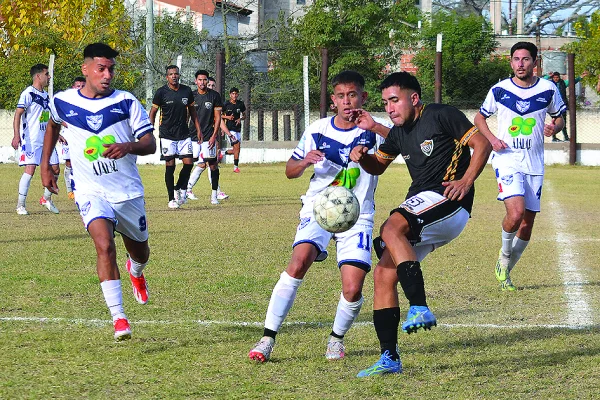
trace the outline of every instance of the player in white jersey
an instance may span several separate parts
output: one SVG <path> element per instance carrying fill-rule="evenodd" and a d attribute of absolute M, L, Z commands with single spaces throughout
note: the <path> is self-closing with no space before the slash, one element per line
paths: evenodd
<path fill-rule="evenodd" d="M 67 142 L 61 134 L 58 139 L 62 146 L 61 149 L 61 156 L 65 163 L 64 174 L 64 178 L 65 184 L 67 191 L 67 195 L 69 199 L 74 200 L 74 189 L 72 179 L 72 167 L 71 163 L 69 147 Z M 82 89 L 85 85 L 85 78 L 83 77 L 79 76 L 74 79 L 71 89 Z M 68 128 L 64 127 L 63 126 L 63 130 Z"/>
<path fill-rule="evenodd" d="M 47 65 L 37 64 L 30 69 L 30 74 L 32 78 L 32 84 L 21 93 L 13 121 L 14 137 L 12 141 L 12 147 L 16 150 L 20 145 L 19 165 L 26 167 L 19 183 L 18 198 L 16 212 L 20 215 L 27 215 L 26 200 L 32 178 L 37 167 L 40 163 L 45 132 L 50 113 L 48 106 L 48 93 L 43 89 L 48 86 L 50 78 Z M 51 192 L 46 189 L 39 203 L 55 214 L 59 212 L 51 200 Z M 52 165 L 52 170 L 57 177 L 60 173 L 58 156 L 55 149 L 49 161 Z"/>
<path fill-rule="evenodd" d="M 345 354 L 343 338 L 360 311 L 363 302 L 362 289 L 365 277 L 371 266 L 371 249 L 374 209 L 374 193 L 378 178 L 365 172 L 360 165 L 349 160 L 350 151 L 359 143 L 367 147 L 373 153 L 383 139 L 374 132 L 362 130 L 355 125 L 351 110 L 360 108 L 367 98 L 367 94 L 364 90 L 364 79 L 359 73 L 352 71 L 343 71 L 332 79 L 333 94 L 331 98 L 337 109 L 337 115 L 319 120 L 306 129 L 286 167 L 286 176 L 291 179 L 300 177 L 308 167 L 314 166 L 314 174 L 305 195 L 301 197 L 302 207 L 291 259 L 274 288 L 267 311 L 263 336 L 248 355 L 250 359 L 263 362 L 269 359 L 275 341 L 275 337 L 292 305 L 302 280 L 313 262 L 326 260 L 327 254 L 326 248 L 331 239 L 336 242 L 338 266 L 341 274 L 342 290 L 326 352 L 327 359 L 333 360 L 343 358 Z M 338 234 L 332 234 L 321 228 L 313 218 L 313 204 L 316 194 L 331 185 L 344 185 L 355 193 L 361 206 L 361 214 L 356 224 L 348 231 Z"/>
<path fill-rule="evenodd" d="M 104 43 L 93 43 L 84 48 L 82 72 L 86 79 L 86 86 L 79 90 L 72 89 L 56 94 L 51 103 L 52 118 L 49 122 L 42 158 L 42 178 L 44 186 L 54 193 L 58 191 L 56 180 L 47 166 L 51 150 L 58 140 L 61 124 L 68 127 L 63 133 L 69 144 L 75 185 L 75 200 L 86 228 L 94 242 L 97 254 L 97 271 L 104 297 L 113 319 L 116 341 L 131 338 L 130 326 L 123 309 L 121 284 L 114 239 L 114 231 L 120 233 L 129 256 L 126 265 L 133 287 L 134 298 L 143 305 L 148 301 L 148 291 L 143 271 L 149 259 L 148 232 L 144 200 L 144 190 L 136 164 L 137 155 L 153 154 L 156 150 L 153 127 L 145 110 L 133 94 L 110 88 L 114 74 L 116 51 Z"/>
<path fill-rule="evenodd" d="M 511 49 L 510 63 L 515 76 L 502 81 L 492 87 L 474 120 L 476 126 L 489 140 L 493 147 L 492 164 L 497 179 L 499 194 L 497 199 L 504 202 L 506 214 L 502 222 L 502 245 L 496 265 L 496 278 L 501 284 L 502 290 L 516 291 L 509 274 L 521 256 L 530 239 L 536 213 L 540 211 L 540 202 L 544 172 L 544 136 L 550 137 L 561 131 L 564 125 L 564 120 L 562 116 L 566 109 L 557 88 L 553 83 L 533 75 L 538 49 L 534 44 L 527 42 L 517 42 Z M 498 111 L 498 131 L 495 136 L 491 131 L 485 119 Z M 550 123 L 546 123 L 546 114 L 553 118 Z"/>

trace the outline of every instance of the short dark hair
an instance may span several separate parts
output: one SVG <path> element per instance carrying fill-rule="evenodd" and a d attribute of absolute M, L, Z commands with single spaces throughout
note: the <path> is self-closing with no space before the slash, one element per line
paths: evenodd
<path fill-rule="evenodd" d="M 551 75 L 553 76 L 557 76 L 560 77 L 560 73 L 559 72 L 555 72 Z"/>
<path fill-rule="evenodd" d="M 44 64 L 38 63 L 30 68 L 30 75 L 33 79 L 33 76 L 44 71 L 44 70 L 48 70 L 49 67 L 48 66 Z"/>
<path fill-rule="evenodd" d="M 201 70 L 201 69 L 196 71 L 195 75 L 196 79 L 199 75 L 205 75 L 208 79 L 210 75 L 207 70 Z"/>
<path fill-rule="evenodd" d="M 167 74 L 169 70 L 173 69 L 177 69 L 179 72 L 179 67 L 176 65 L 168 65 L 167 67 L 166 65 L 165 71 Z"/>
<path fill-rule="evenodd" d="M 86 78 L 81 76 L 76 77 L 73 81 L 72 84 L 72 85 L 76 83 L 77 82 L 84 82 L 84 83 L 86 82 Z"/>
<path fill-rule="evenodd" d="M 93 58 L 98 57 L 110 59 L 114 58 L 119 55 L 119 52 L 115 50 L 108 45 L 104 43 L 93 43 L 86 46 L 83 52 L 84 58 Z"/>
<path fill-rule="evenodd" d="M 233 92 L 239 93 L 239 89 L 236 87 L 232 87 L 229 92 L 230 93 L 235 93 Z"/>
<path fill-rule="evenodd" d="M 393 73 L 386 77 L 383 81 L 379 86 L 379 90 L 383 90 L 392 86 L 397 86 L 401 89 L 407 89 L 415 91 L 421 98 L 421 87 L 416 77 L 408 72 L 403 71 Z"/>
<path fill-rule="evenodd" d="M 529 52 L 531 56 L 534 60 L 537 59 L 538 49 L 536 45 L 530 42 L 516 42 L 512 47 L 510 51 L 510 52 L 511 59 L 515 51 L 522 49 L 529 51 Z"/>
<path fill-rule="evenodd" d="M 346 70 L 341 72 L 334 76 L 331 80 L 331 85 L 334 89 L 338 84 L 347 84 L 352 83 L 358 86 L 363 90 L 365 83 L 364 77 L 359 73 L 355 71 L 350 70 Z"/>
<path fill-rule="evenodd" d="M 208 77 L 208 81 L 211 81 L 216 82 L 215 78 L 211 77 Z"/>

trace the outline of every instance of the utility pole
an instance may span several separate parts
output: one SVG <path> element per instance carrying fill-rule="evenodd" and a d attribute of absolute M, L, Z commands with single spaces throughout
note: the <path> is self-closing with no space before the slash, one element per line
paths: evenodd
<path fill-rule="evenodd" d="M 147 11 L 146 20 L 146 108 L 148 109 L 151 107 L 153 95 L 153 67 L 152 67 L 154 56 L 154 23 L 153 0 L 146 0 L 146 13 Z"/>

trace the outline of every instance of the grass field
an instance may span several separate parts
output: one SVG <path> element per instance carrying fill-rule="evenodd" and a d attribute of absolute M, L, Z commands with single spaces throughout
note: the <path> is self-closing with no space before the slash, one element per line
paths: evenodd
<path fill-rule="evenodd" d="M 402 375 L 357 379 L 355 374 L 378 359 L 378 342 L 371 322 L 372 274 L 367 275 L 365 302 L 357 323 L 346 336 L 347 356 L 340 362 L 327 362 L 324 353 L 341 287 L 334 258 L 312 266 L 277 341 L 271 362 L 258 365 L 247 360 L 247 353 L 259 337 L 272 288 L 288 262 L 300 204 L 299 197 L 305 190 L 311 173 L 292 181 L 285 179 L 283 164 L 242 166 L 242 174 L 233 174 L 229 165 L 221 170 L 222 189 L 232 196 L 217 206 L 210 206 L 207 178 L 203 174 L 195 192 L 202 198 L 178 210 L 168 210 L 163 166 L 140 166 L 145 185 L 152 256 L 146 272 L 151 292 L 149 305 L 139 306 L 131 294 L 128 279 L 123 280 L 125 309 L 133 328 L 133 339 L 124 343 L 113 343 L 113 331 L 95 272 L 95 253 L 73 204 L 66 198 L 61 177 L 61 192 L 55 202 L 62 213 L 53 215 L 36 203 L 42 192 L 39 175 L 35 175 L 28 201 L 29 216 L 15 215 L 17 186 L 22 170 L 13 165 L 0 165 L 0 178 L 5 189 L 0 194 L 1 233 L 0 244 L 0 399 L 94 398 L 153 399 L 215 398 L 434 399 L 446 398 L 467 399 L 587 399 L 600 398 L 600 247 L 599 168 L 549 167 L 532 242 L 511 276 L 520 290 L 510 293 L 500 291 L 493 272 L 499 246 L 503 205 L 495 199 L 495 182 L 489 166 L 478 181 L 473 216 L 462 235 L 449 245 L 435 251 L 422 262 L 429 304 L 439 320 L 437 329 L 399 337 L 404 370 Z M 405 166 L 394 166 L 382 176 L 377 193 L 377 229 L 392 208 L 404 198 L 409 181 Z M 122 265 L 125 260 L 122 242 L 117 236 L 117 248 Z M 404 300 L 400 305 L 403 315 L 407 308 Z"/>

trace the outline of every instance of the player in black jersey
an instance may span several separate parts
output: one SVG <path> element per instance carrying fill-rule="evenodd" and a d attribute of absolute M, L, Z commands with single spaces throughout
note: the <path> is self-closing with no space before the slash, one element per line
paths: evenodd
<path fill-rule="evenodd" d="M 239 160 L 241 136 L 241 122 L 245 117 L 246 108 L 244 102 L 238 99 L 239 93 L 239 89 L 235 87 L 231 87 L 229 95 L 231 100 L 226 101 L 223 107 L 222 126 L 225 126 L 229 131 L 231 133 L 229 137 L 232 149 L 227 150 L 225 154 L 229 154 L 234 156 L 234 172 L 239 174 Z"/>
<path fill-rule="evenodd" d="M 202 160 L 198 164 L 192 173 L 187 188 L 188 193 L 191 192 L 193 187 L 208 164 L 210 169 L 212 190 L 211 199 L 211 204 L 219 204 L 217 197 L 219 182 L 219 174 L 217 154 L 218 153 L 217 136 L 221 123 L 221 119 L 222 101 L 219 93 L 207 87 L 209 74 L 206 70 L 199 70 L 195 73 L 197 89 L 193 94 L 194 98 L 194 106 L 197 112 L 201 134 L 191 123 L 189 128 L 191 138 L 198 137 L 198 143 L 194 145 L 193 156 L 197 161 L 201 156 Z"/>
<path fill-rule="evenodd" d="M 408 73 L 400 72 L 389 75 L 380 86 L 386 111 L 395 125 L 388 133 L 385 141 L 375 154 L 368 154 L 365 146 L 356 146 L 349 157 L 361 165 L 366 171 L 375 175 L 381 175 L 396 157 L 401 155 L 406 162 L 412 181 L 405 201 L 391 213 L 380 229 L 381 237 L 374 239 L 374 247 L 380 260 L 374 272 L 374 324 L 381 346 L 381 358 L 372 366 L 360 372 L 358 377 L 402 371 L 397 343 L 400 314 L 397 287 L 399 281 L 410 306 L 406 320 L 401 327 L 407 333 L 415 332 L 420 328 L 429 329 L 436 324 L 436 318 L 427 306 L 420 261 L 433 250 L 450 242 L 462 232 L 470 215 L 474 196 L 473 183 L 483 169 L 491 152 L 491 144 L 458 109 L 440 104 L 424 105 L 421 101 L 421 88 L 416 78 Z M 362 128 L 379 132 L 383 128 L 365 111 L 355 110 L 357 125 Z"/>
<path fill-rule="evenodd" d="M 154 97 L 149 119 L 154 124 L 158 109 L 161 109 L 159 132 L 161 155 L 161 160 L 164 160 L 166 165 L 165 180 L 169 198 L 168 208 L 179 208 L 186 200 L 186 190 L 191 172 L 193 168 L 193 152 L 188 125 L 188 114 L 195 129 L 201 129 L 199 124 L 194 103 L 194 97 L 190 87 L 179 83 L 180 76 L 178 67 L 170 64 L 166 69 L 167 84 L 158 89 Z M 175 164 L 176 158 L 181 158 L 183 165 L 176 185 L 174 181 Z"/>

